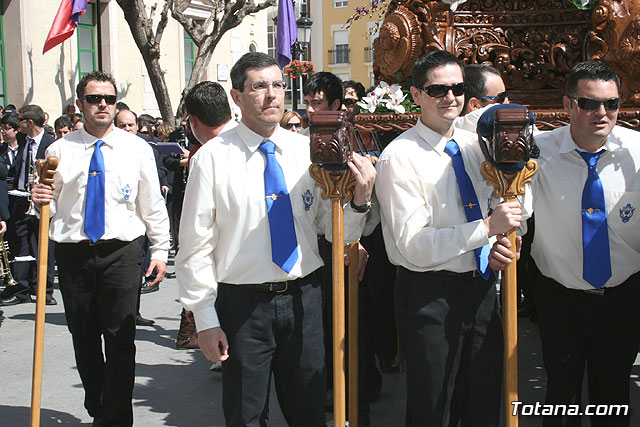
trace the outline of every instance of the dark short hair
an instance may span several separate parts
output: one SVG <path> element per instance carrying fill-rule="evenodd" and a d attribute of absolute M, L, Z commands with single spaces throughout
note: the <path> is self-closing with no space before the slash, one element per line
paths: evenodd
<path fill-rule="evenodd" d="M 204 81 L 194 86 L 185 97 L 184 102 L 185 108 L 188 114 L 196 116 L 205 126 L 212 127 L 217 127 L 228 122 L 231 118 L 231 111 L 226 93 L 223 87 L 219 83 L 208 81 Z"/>
<path fill-rule="evenodd" d="M 76 94 L 78 98 L 84 97 L 86 87 L 88 83 L 92 81 L 103 82 L 107 82 L 111 83 L 114 89 L 114 93 L 117 95 L 118 91 L 117 90 L 115 79 L 108 73 L 101 71 L 94 71 L 93 73 L 87 74 L 81 79 L 76 88 Z"/>
<path fill-rule="evenodd" d="M 353 88 L 356 92 L 358 99 L 361 99 L 365 97 L 366 93 L 365 89 L 362 83 L 354 81 L 355 80 L 348 80 L 343 82 L 343 88 L 345 92 L 349 88 Z"/>
<path fill-rule="evenodd" d="M 572 68 L 567 77 L 567 80 L 565 94 L 569 96 L 573 96 L 577 90 L 579 81 L 584 79 L 589 80 L 614 81 L 619 91 L 621 87 L 621 82 L 619 77 L 615 71 L 609 66 L 603 62 L 599 61 L 587 61 L 578 64 Z"/>
<path fill-rule="evenodd" d="M 72 127 L 72 123 L 71 118 L 67 115 L 62 115 L 56 119 L 54 123 L 54 127 L 56 130 L 61 128 L 68 127 L 70 130 Z"/>
<path fill-rule="evenodd" d="M 437 67 L 454 64 L 459 66 L 464 80 L 464 70 L 461 61 L 456 56 L 449 52 L 444 50 L 435 50 L 437 51 L 432 51 L 425 54 L 416 61 L 413 70 L 413 86 L 417 88 L 422 89 L 427 80 L 427 75 L 429 71 Z"/>
<path fill-rule="evenodd" d="M 8 125 L 10 126 L 15 130 L 19 129 L 19 116 L 17 113 L 13 112 L 14 113 L 7 113 L 3 115 L 0 119 L 0 124 L 4 125 Z"/>
<path fill-rule="evenodd" d="M 494 68 L 486 64 L 472 64 L 465 67 L 464 68 L 465 98 L 465 103 L 463 109 L 464 112 L 469 101 L 473 97 L 480 99 L 482 97 L 487 95 L 486 80 L 486 74 L 494 74 L 501 77 L 500 73 Z"/>
<path fill-rule="evenodd" d="M 304 96 L 316 94 L 323 91 L 325 96 L 330 106 L 337 98 L 342 105 L 343 97 L 343 93 L 342 80 L 337 76 L 329 72 L 317 72 L 311 76 L 305 85 L 303 92 Z"/>
<path fill-rule="evenodd" d="M 28 104 L 30 105 L 25 105 L 18 110 L 18 113 L 22 115 L 23 118 L 29 119 L 33 120 L 34 124 L 39 127 L 43 127 L 45 120 L 45 116 L 44 112 L 40 106 L 33 104 Z"/>
<path fill-rule="evenodd" d="M 246 71 L 249 69 L 260 69 L 273 66 L 278 66 L 276 60 L 270 55 L 260 52 L 251 52 L 243 55 L 233 66 L 230 73 L 233 88 L 243 92 L 246 78 Z"/>
<path fill-rule="evenodd" d="M 114 118 L 114 123 L 117 127 L 118 125 L 118 117 L 121 112 L 126 111 L 130 112 L 134 117 L 134 119 L 137 125 L 138 119 L 138 118 L 137 114 L 133 111 L 127 108 L 123 109 L 122 109 L 117 112 Z"/>
<path fill-rule="evenodd" d="M 116 109 L 119 110 L 130 110 L 129 106 L 125 103 L 121 101 L 118 101 L 116 104 Z"/>

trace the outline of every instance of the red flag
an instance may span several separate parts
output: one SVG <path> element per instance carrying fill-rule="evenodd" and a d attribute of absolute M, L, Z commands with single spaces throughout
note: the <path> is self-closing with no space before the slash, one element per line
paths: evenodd
<path fill-rule="evenodd" d="M 43 50 L 43 54 L 54 47 L 71 37 L 78 23 L 78 17 L 86 12 L 87 4 L 87 0 L 62 0 L 60 7 L 55 17 L 50 31 L 45 42 Z"/>

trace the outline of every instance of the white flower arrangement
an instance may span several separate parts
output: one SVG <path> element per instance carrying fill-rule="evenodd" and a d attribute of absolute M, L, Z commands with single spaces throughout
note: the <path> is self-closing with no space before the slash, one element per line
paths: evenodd
<path fill-rule="evenodd" d="M 412 103 L 411 98 L 404 92 L 399 84 L 388 85 L 386 82 L 382 81 L 377 87 L 360 101 L 356 104 L 360 107 L 362 113 L 373 113 L 392 112 L 398 114 L 403 114 L 409 112 L 417 111 L 418 107 Z"/>

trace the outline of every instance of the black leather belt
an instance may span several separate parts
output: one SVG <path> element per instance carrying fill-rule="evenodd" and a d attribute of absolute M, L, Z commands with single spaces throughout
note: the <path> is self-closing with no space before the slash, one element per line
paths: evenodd
<path fill-rule="evenodd" d="M 218 285 L 232 286 L 238 289 L 248 289 L 270 293 L 283 294 L 291 291 L 302 285 L 310 283 L 309 275 L 298 279 L 279 282 L 268 282 L 256 284 L 235 284 L 221 283 Z"/>

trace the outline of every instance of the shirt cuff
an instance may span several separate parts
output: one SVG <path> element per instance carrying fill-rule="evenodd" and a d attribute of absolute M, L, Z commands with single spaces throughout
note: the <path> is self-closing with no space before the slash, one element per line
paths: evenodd
<path fill-rule="evenodd" d="M 217 313 L 213 306 L 202 309 L 193 312 L 196 325 L 196 328 L 198 332 L 208 329 L 218 327 L 220 326 L 220 324 Z"/>
<path fill-rule="evenodd" d="M 155 250 L 151 250 L 151 252 L 150 256 L 152 260 L 158 260 L 167 263 L 168 257 L 168 250 L 161 249 L 157 249 Z"/>

